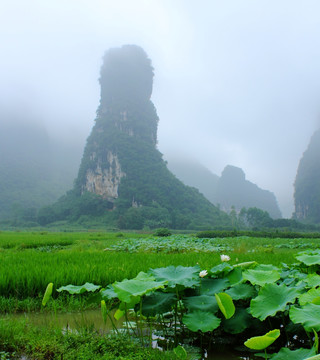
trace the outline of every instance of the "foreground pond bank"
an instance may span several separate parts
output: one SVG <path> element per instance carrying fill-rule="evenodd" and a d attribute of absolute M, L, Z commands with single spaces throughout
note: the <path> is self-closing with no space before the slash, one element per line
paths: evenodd
<path fill-rule="evenodd" d="M 153 359 L 157 360 L 166 359 L 180 359 L 171 351 L 161 352 L 155 340 L 152 349 L 141 348 L 141 345 L 123 334 L 115 336 L 110 334 L 112 327 L 102 321 L 101 310 L 87 310 L 83 312 L 67 313 L 59 313 L 55 314 L 46 312 L 25 313 L 6 315 L 0 319 L 0 360 L 13 359 L 11 358 L 22 360 L 41 359 L 118 359 L 125 360 L 134 359 L 141 360 Z M 199 355 L 196 349 L 188 349 L 188 359 L 225 360 L 251 360 L 256 358 L 247 352 L 240 352 L 230 351 L 227 345 L 220 344 L 209 352 L 205 352 L 204 356 Z M 121 328 L 123 321 L 117 321 L 117 327 Z"/>

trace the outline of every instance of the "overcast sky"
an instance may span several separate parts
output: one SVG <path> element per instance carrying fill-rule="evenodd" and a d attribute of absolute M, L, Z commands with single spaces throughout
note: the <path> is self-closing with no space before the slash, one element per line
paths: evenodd
<path fill-rule="evenodd" d="M 320 126 L 320 1 L 302 0 L 125 0 L 2 0 L 0 4 L 0 105 L 3 111 L 21 111 L 37 121 L 44 123 L 50 133 L 84 143 L 93 125 L 100 94 L 98 79 L 103 54 L 107 49 L 125 44 L 137 44 L 145 49 L 155 68 L 154 88 L 152 98 L 160 118 L 158 133 L 159 150 L 165 154 L 175 153 L 198 160 L 218 176 L 227 164 L 238 166 L 245 171 L 247 179 L 275 193 L 284 216 L 290 217 L 293 210 L 293 185 L 299 161 L 313 133 Z"/>

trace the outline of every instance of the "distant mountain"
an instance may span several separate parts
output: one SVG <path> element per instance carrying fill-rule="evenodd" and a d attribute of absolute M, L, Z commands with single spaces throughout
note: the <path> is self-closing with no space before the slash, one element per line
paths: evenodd
<path fill-rule="evenodd" d="M 302 156 L 299 164 L 295 181 L 295 191 L 294 195 L 295 203 L 295 210 L 294 217 L 299 220 L 304 220 L 310 223 L 320 223 L 320 129 L 313 134 L 307 149 Z"/>
<path fill-rule="evenodd" d="M 199 163 L 180 158 L 176 158 L 172 156 L 168 156 L 168 168 L 182 181 L 187 185 L 195 187 L 206 196 L 209 201 L 216 205 L 219 204 L 221 209 L 229 213 L 233 205 L 238 213 L 243 207 L 247 208 L 256 207 L 268 212 L 273 219 L 281 218 L 281 213 L 275 195 L 269 191 L 261 189 L 255 184 L 246 180 L 244 171 L 242 169 L 229 165 L 225 167 L 220 177 L 216 175 Z"/>
<path fill-rule="evenodd" d="M 247 180 L 246 180 L 244 171 L 240 168 L 234 166 L 228 165 L 223 171 L 217 185 L 216 191 L 215 202 L 220 204 L 222 210 L 229 211 L 233 205 L 236 211 L 240 211 L 244 207 L 248 209 L 254 207 L 267 211 L 272 218 L 282 218 L 281 214 L 275 195 L 270 191 L 261 189 L 255 184 Z"/>
<path fill-rule="evenodd" d="M 67 189 L 71 188 L 80 160 L 80 155 L 75 147 L 70 147 L 66 144 L 63 144 L 51 139 L 45 129 L 37 123 L 30 121 L 26 122 L 14 116 L 6 115 L 2 114 L 0 124 L 0 220 L 11 218 L 19 214 L 23 211 L 28 211 L 30 218 L 34 210 L 46 205 L 50 204 L 57 200 Z"/>

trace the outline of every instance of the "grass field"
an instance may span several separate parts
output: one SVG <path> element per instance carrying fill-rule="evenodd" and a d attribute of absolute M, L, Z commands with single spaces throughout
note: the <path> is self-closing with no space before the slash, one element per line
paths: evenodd
<path fill-rule="evenodd" d="M 182 238 L 178 235 L 173 235 L 169 252 L 166 248 L 166 238 L 154 238 L 151 234 L 121 233 L 59 233 L 41 232 L 37 233 L 19 232 L 0 232 L 0 297 L 12 297 L 21 300 L 28 298 L 41 298 L 48 283 L 53 282 L 56 288 L 70 283 L 78 285 L 88 282 L 104 285 L 127 278 L 135 277 L 140 271 L 171 265 L 193 266 L 197 263 L 203 269 L 208 269 L 218 264 L 222 253 L 227 253 L 231 258 L 230 264 L 254 260 L 260 263 L 266 263 L 277 265 L 284 263 L 290 264 L 295 261 L 294 254 L 306 248 L 318 248 L 320 243 L 320 239 L 274 239 L 239 237 L 241 238 L 207 239 L 202 241 L 200 251 L 196 248 L 192 251 L 186 249 L 191 248 L 199 240 L 188 235 Z M 146 252 L 143 246 L 129 250 L 128 239 L 131 244 L 135 242 L 152 244 Z"/>

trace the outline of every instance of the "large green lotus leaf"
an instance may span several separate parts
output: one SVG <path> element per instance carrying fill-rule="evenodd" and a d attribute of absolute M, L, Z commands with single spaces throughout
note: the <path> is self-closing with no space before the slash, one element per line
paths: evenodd
<path fill-rule="evenodd" d="M 317 287 L 320 285 L 320 275 L 313 273 L 312 274 L 308 274 L 306 278 L 303 280 L 310 288 Z"/>
<path fill-rule="evenodd" d="M 250 307 L 251 314 L 261 320 L 263 320 L 269 316 L 273 316 L 279 311 L 284 311 L 287 304 L 289 303 L 293 303 L 297 297 L 299 293 L 296 289 L 287 287 L 283 284 L 279 285 L 273 284 L 267 284 L 261 288 L 257 297 L 251 300 Z"/>
<path fill-rule="evenodd" d="M 199 276 L 200 268 L 199 266 L 189 267 L 178 266 L 176 267 L 172 265 L 164 268 L 150 269 L 150 273 L 159 281 L 167 281 L 169 287 L 174 287 L 177 285 L 181 285 L 185 287 L 194 287 L 200 285 L 200 280 Z"/>
<path fill-rule="evenodd" d="M 298 323 L 302 324 L 306 331 L 312 331 L 312 329 L 317 330 L 315 331 L 320 331 L 320 305 L 315 305 L 317 304 L 309 303 L 311 304 L 307 304 L 301 308 L 293 307 L 289 310 L 289 316 L 292 322 L 294 323 Z"/>
<path fill-rule="evenodd" d="M 239 267 L 235 268 L 227 275 L 227 277 L 231 285 L 233 285 L 239 283 L 243 280 L 242 273 L 242 269 Z"/>
<path fill-rule="evenodd" d="M 249 269 L 245 271 L 244 271 L 242 275 L 244 280 L 248 280 L 251 284 L 255 285 L 259 285 L 262 286 L 268 283 L 273 283 L 280 279 L 280 274 L 277 270 L 273 269 L 268 270 L 268 269 L 263 268 L 260 264 L 260 266 L 258 266 L 254 269 Z"/>
<path fill-rule="evenodd" d="M 229 285 L 229 281 L 226 277 L 222 279 L 202 279 L 201 282 L 200 294 L 206 295 L 210 295 L 214 296 L 215 293 L 218 293 L 226 289 Z"/>
<path fill-rule="evenodd" d="M 201 330 L 202 332 L 206 332 L 211 331 L 219 327 L 221 320 L 210 312 L 196 311 L 183 315 L 183 322 L 187 327 L 189 329 L 194 332 Z"/>
<path fill-rule="evenodd" d="M 139 273 L 137 277 L 133 279 L 128 280 L 126 279 L 121 282 L 116 282 L 112 284 L 114 290 L 120 300 L 127 303 L 131 303 L 131 298 L 144 295 L 150 292 L 158 289 L 163 288 L 166 282 L 162 281 L 159 282 L 154 280 L 154 278 L 147 274 L 143 273 Z"/>
<path fill-rule="evenodd" d="M 108 285 L 106 289 L 100 290 L 101 297 L 104 299 L 110 300 L 118 297 L 117 296 L 117 295 L 114 290 L 112 286 L 113 285 Z"/>
<path fill-rule="evenodd" d="M 278 267 L 271 264 L 260 264 L 254 268 L 258 270 L 270 271 L 275 270 L 279 271 L 279 268 Z"/>
<path fill-rule="evenodd" d="M 238 284 L 225 291 L 227 294 L 231 296 L 233 300 L 242 300 L 252 298 L 255 296 L 256 292 L 255 288 L 252 285 L 248 284 Z"/>
<path fill-rule="evenodd" d="M 173 349 L 173 351 L 176 356 L 179 360 L 184 360 L 188 358 L 188 356 L 186 350 L 180 345 L 177 346 L 177 347 Z"/>
<path fill-rule="evenodd" d="M 235 306 L 234 306 L 232 298 L 228 294 L 224 293 L 219 293 L 214 295 L 217 301 L 217 303 L 221 311 L 225 317 L 227 319 L 231 318 L 234 315 L 235 311 Z"/>
<path fill-rule="evenodd" d="M 243 332 L 246 328 L 250 327 L 251 324 L 253 320 L 252 316 L 248 313 L 247 309 L 243 308 L 238 308 L 232 318 L 223 320 L 223 329 L 227 332 L 233 334 L 238 334 Z"/>
<path fill-rule="evenodd" d="M 219 308 L 216 300 L 214 296 L 202 295 L 198 296 L 194 296 L 186 298 L 183 299 L 183 302 L 187 308 L 190 312 L 197 310 L 214 313 L 218 311 Z"/>
<path fill-rule="evenodd" d="M 64 291 L 70 292 L 68 293 L 72 294 L 81 294 L 85 292 L 93 292 L 97 290 L 102 286 L 98 285 L 95 285 L 91 283 L 86 283 L 83 285 L 79 286 L 71 285 L 63 286 L 56 290 L 59 292 Z"/>
<path fill-rule="evenodd" d="M 307 292 L 299 296 L 299 301 L 300 305 L 305 305 L 305 304 L 313 302 L 313 300 L 319 297 L 320 295 L 320 288 L 315 289 L 314 287 L 313 289 L 311 289 Z"/>
<path fill-rule="evenodd" d="M 124 302 L 122 301 L 119 306 L 119 309 L 123 311 L 128 311 L 130 309 L 134 309 L 135 305 L 139 303 L 140 303 L 141 296 L 131 296 L 130 298 L 130 302 Z"/>
<path fill-rule="evenodd" d="M 296 259 L 308 266 L 315 265 L 320 265 L 320 250 L 317 250 L 313 251 L 309 250 L 307 251 L 302 252 L 298 254 L 297 253 Z"/>
<path fill-rule="evenodd" d="M 222 274 L 225 275 L 232 271 L 233 270 L 233 266 L 226 262 L 222 262 L 222 263 L 214 267 L 210 270 L 211 275 L 218 276 Z"/>
<path fill-rule="evenodd" d="M 156 292 L 152 294 L 144 297 L 143 296 L 142 303 L 142 314 L 146 316 L 156 316 L 154 315 L 165 313 L 170 311 L 172 307 L 176 300 L 176 295 L 172 293 L 168 293 Z"/>
<path fill-rule="evenodd" d="M 309 357 L 306 359 L 303 360 L 320 360 L 320 354 L 317 355 L 315 355 L 311 357 Z"/>
<path fill-rule="evenodd" d="M 280 335 L 280 331 L 279 329 L 275 329 L 271 331 L 262 336 L 253 337 L 247 340 L 244 344 L 246 346 L 251 349 L 256 350 L 262 350 L 266 348 L 274 342 Z"/>
<path fill-rule="evenodd" d="M 306 349 L 302 348 L 295 350 L 291 350 L 287 348 L 281 348 L 279 352 L 277 354 L 273 354 L 270 358 L 270 360 L 305 360 L 309 357 L 315 355 L 315 351 L 312 347 L 312 349 Z"/>

